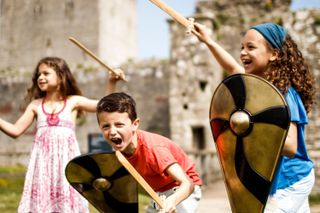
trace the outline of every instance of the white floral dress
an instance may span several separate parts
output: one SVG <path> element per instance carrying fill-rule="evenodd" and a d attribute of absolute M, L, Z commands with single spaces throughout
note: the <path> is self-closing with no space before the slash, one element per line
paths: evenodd
<path fill-rule="evenodd" d="M 75 133 L 75 127 L 72 119 L 71 110 L 66 99 L 63 108 L 60 112 L 53 114 L 46 113 L 43 107 L 43 102 L 38 106 L 37 125 L 37 129 L 32 149 L 28 168 L 25 179 L 23 194 L 18 209 L 18 213 L 50 213 L 54 212 L 65 213 L 81 213 L 88 212 L 88 205 L 86 201 L 68 182 L 65 176 L 65 168 L 68 162 L 76 156 L 81 155 Z"/>

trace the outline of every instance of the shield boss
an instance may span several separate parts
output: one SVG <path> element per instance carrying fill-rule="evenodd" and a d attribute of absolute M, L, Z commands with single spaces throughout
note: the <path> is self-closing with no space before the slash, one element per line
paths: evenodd
<path fill-rule="evenodd" d="M 67 164 L 65 172 L 66 177 L 70 184 L 100 212 L 117 213 L 131 212 L 138 213 L 138 185 L 134 178 L 130 174 L 122 165 L 118 160 L 114 152 L 108 153 L 104 152 L 102 153 L 94 153 L 82 155 L 73 159 Z"/>
<path fill-rule="evenodd" d="M 220 83 L 215 91 L 211 101 L 210 112 L 210 123 L 213 136 L 218 154 L 219 160 L 224 176 L 224 181 L 227 189 L 229 201 L 233 212 L 263 212 L 269 193 L 271 185 L 290 123 L 290 117 L 288 107 L 285 100 L 280 92 L 271 84 L 262 78 L 248 74 L 237 74 L 227 78 Z"/>

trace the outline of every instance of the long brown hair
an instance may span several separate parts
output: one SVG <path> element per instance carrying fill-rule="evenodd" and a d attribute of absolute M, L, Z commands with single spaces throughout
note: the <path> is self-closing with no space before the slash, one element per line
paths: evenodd
<path fill-rule="evenodd" d="M 37 83 L 39 75 L 39 67 L 42 63 L 50 67 L 56 72 L 58 77 L 61 81 L 60 86 L 60 93 L 62 97 L 62 98 L 66 99 L 69 95 L 82 95 L 82 93 L 78 86 L 76 81 L 73 76 L 68 65 L 67 65 L 66 61 L 60 58 L 56 57 L 45 57 L 40 60 L 34 70 L 32 78 L 32 85 L 27 91 L 26 100 L 30 101 L 35 99 L 42 98 L 46 96 L 46 92 L 45 91 L 41 91 Z M 78 115 L 81 114 L 83 113 L 78 112 Z"/>
<path fill-rule="evenodd" d="M 281 92 L 286 93 L 291 86 L 298 92 L 301 98 L 305 108 L 308 113 L 314 103 L 315 93 L 314 78 L 307 65 L 301 52 L 298 48 L 296 43 L 294 42 L 289 34 L 287 34 L 281 49 L 273 49 L 278 52 L 278 56 L 276 60 L 269 63 L 268 70 L 264 73 L 264 77 L 270 82 L 278 88 Z"/>

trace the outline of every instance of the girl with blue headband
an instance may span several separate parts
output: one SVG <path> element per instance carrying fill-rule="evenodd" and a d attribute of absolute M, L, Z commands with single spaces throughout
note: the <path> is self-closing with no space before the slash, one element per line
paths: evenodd
<path fill-rule="evenodd" d="M 229 74 L 244 73 L 254 74 L 264 78 L 277 87 L 284 95 L 290 109 L 291 117 L 291 122 L 286 140 L 283 148 L 282 155 L 264 213 L 274 212 L 291 212 L 300 213 L 310 212 L 308 197 L 313 187 L 315 178 L 314 173 L 314 164 L 309 158 L 305 142 L 305 126 L 308 122 L 307 114 L 311 109 L 314 99 L 314 95 L 315 89 L 313 85 L 314 79 L 303 57 L 296 44 L 286 30 L 282 27 L 273 23 L 265 23 L 251 27 L 246 33 L 242 39 L 242 46 L 240 54 L 241 65 L 226 51 L 210 37 L 205 27 L 197 23 L 194 26 L 198 34 L 198 39 L 206 45 L 218 62 Z"/>

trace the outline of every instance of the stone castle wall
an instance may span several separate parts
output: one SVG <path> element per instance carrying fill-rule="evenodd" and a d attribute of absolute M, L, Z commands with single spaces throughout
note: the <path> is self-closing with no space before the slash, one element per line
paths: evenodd
<path fill-rule="evenodd" d="M 28 72 L 32 69 L 39 59 L 45 56 L 52 55 L 62 56 L 69 62 L 76 62 L 86 60 L 90 57 L 86 55 L 67 39 L 72 36 L 76 38 L 105 61 L 113 65 L 117 65 L 137 56 L 137 29 L 136 0 L 92 0 L 89 2 L 86 0 L 56 0 L 52 1 L 42 0 L 25 0 L 21 1 L 1 0 L 0 16 L 0 69 L 16 70 Z"/>

